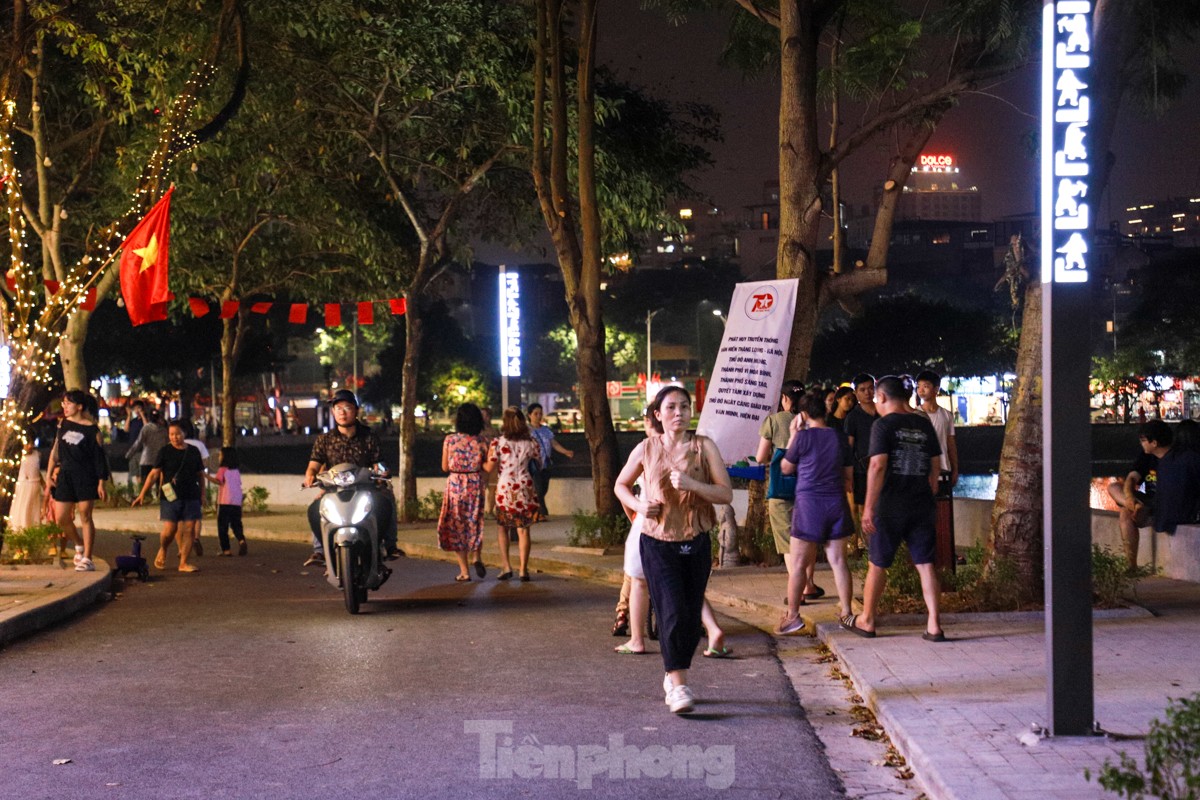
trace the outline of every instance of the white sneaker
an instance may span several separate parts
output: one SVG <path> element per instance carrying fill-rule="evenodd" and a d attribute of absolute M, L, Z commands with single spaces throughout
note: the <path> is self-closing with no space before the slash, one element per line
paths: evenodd
<path fill-rule="evenodd" d="M 793 635 L 803 632 L 805 628 L 805 621 L 799 616 L 789 619 L 784 615 L 775 631 L 777 635 Z"/>
<path fill-rule="evenodd" d="M 73 563 L 77 566 L 84 560 L 84 556 L 82 550 L 76 550 L 73 557 Z"/>
<path fill-rule="evenodd" d="M 689 687 L 685 685 L 680 685 L 672 688 L 666 698 L 666 703 L 672 713 L 682 714 L 691 713 L 694 709 L 694 697 Z"/>
<path fill-rule="evenodd" d="M 75 571 L 80 572 L 94 571 L 95 567 L 92 560 L 81 556 L 75 561 Z"/>
<path fill-rule="evenodd" d="M 665 703 L 670 704 L 669 696 L 672 689 L 673 685 L 668 674 L 664 674 L 663 687 L 664 695 L 666 696 Z"/>

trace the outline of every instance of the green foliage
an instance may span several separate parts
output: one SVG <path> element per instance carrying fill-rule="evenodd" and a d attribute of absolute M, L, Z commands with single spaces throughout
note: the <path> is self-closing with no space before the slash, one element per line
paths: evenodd
<path fill-rule="evenodd" d="M 428 521 L 433 521 L 438 519 L 440 515 L 444 493 L 436 490 L 431 489 L 424 497 L 410 499 L 408 507 L 408 517 L 413 520 Z"/>
<path fill-rule="evenodd" d="M 268 510 L 268 506 L 269 490 L 261 486 L 250 486 L 245 490 L 243 500 L 243 511 L 251 513 L 261 513 Z"/>
<path fill-rule="evenodd" d="M 624 513 L 605 515 L 579 510 L 572 513 L 572 524 L 567 533 L 567 544 L 576 547 L 616 547 L 623 544 L 630 530 L 630 521 Z"/>
<path fill-rule="evenodd" d="M 1155 568 L 1145 565 L 1131 571 L 1129 563 L 1125 556 L 1105 547 L 1092 543 L 1092 582 L 1094 603 L 1097 607 L 1111 608 L 1123 605 L 1121 598 L 1130 591 L 1138 580 L 1154 574 Z"/>
<path fill-rule="evenodd" d="M 430 407 L 451 414 L 463 403 L 473 403 L 483 409 L 491 405 L 488 377 L 473 366 L 462 360 L 449 361 L 436 364 L 436 369 L 429 370 Z"/>
<path fill-rule="evenodd" d="M 1162 798 L 1166 800 L 1195 800 L 1200 797 L 1200 693 L 1189 697 L 1171 700 L 1166 710 L 1166 721 L 1152 720 L 1145 744 L 1145 769 L 1141 768 L 1135 759 L 1122 752 L 1118 766 L 1107 760 L 1096 779 L 1103 788 L 1119 796 L 1135 800 L 1147 797 Z M 1092 780 L 1091 770 L 1085 770 L 1086 779 Z"/>
<path fill-rule="evenodd" d="M 610 375 L 625 375 L 645 363 L 645 336 L 634 331 L 624 330 L 610 322 L 605 325 L 605 351 L 608 357 L 608 370 Z M 566 375 L 575 369 L 577 351 L 577 340 L 575 332 L 569 324 L 564 322 L 545 333 L 544 344 L 553 346 L 555 362 Z"/>
<path fill-rule="evenodd" d="M 111 508 L 128 508 L 131 502 L 136 497 L 141 485 L 130 486 L 129 484 L 120 482 L 110 482 L 107 488 L 107 498 L 105 505 Z M 136 470 L 136 464 L 132 466 Z"/>
<path fill-rule="evenodd" d="M 35 564 L 45 560 L 50 541 L 60 536 L 62 532 L 58 525 L 51 523 L 45 523 L 14 531 L 10 530 L 3 537 L 4 563 L 21 564 Z"/>

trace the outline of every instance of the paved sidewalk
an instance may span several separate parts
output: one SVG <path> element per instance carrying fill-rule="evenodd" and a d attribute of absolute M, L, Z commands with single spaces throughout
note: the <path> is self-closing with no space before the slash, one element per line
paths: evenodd
<path fill-rule="evenodd" d="M 1044 635 L 1041 614 L 947 615 L 943 623 L 951 641 L 937 645 L 921 640 L 922 623 L 906 618 L 882 618 L 877 639 L 866 640 L 839 628 L 835 602 L 828 597 L 801 609 L 809 625 L 842 661 L 844 669 L 915 770 L 930 797 L 975 800 L 994 798 L 1104 798 L 1099 785 L 1084 778 L 1084 769 L 1097 770 L 1124 750 L 1141 760 L 1143 742 L 1103 737 L 1044 739 L 1031 735 L 1032 726 L 1046 724 Z M 1137 600 L 1145 609 L 1096 616 L 1094 631 L 1096 720 L 1104 730 L 1126 735 L 1145 734 L 1153 717 L 1161 718 L 1170 699 L 1200 692 L 1200 671 L 1196 667 L 1200 638 L 1200 585 L 1154 577 L 1139 583 Z M 63 600 L 96 590 L 71 580 L 77 574 L 43 567 L 13 569 L 0 567 L 0 643 L 11 629 L 22 635 L 72 613 Z M 708 596 L 734 614 L 763 625 L 778 617 L 785 588 L 783 568 L 741 567 L 714 571 Z M 565 548 L 569 518 L 556 518 L 533 528 L 532 570 L 620 583 L 621 555 Z M 302 507 L 245 517 L 247 539 L 310 541 Z M 159 528 L 155 509 L 101 509 L 95 514 L 99 529 L 155 533 Z M 440 551 L 430 522 L 403 527 L 399 542 L 410 556 L 454 562 L 453 554 Z M 495 527 L 489 523 L 483 543 L 489 568 L 497 567 Z M 215 532 L 209 519 L 204 532 L 205 548 L 215 555 Z M 90 581 L 108 586 L 99 560 Z M 817 580 L 832 592 L 832 578 L 826 573 Z M 146 541 L 148 557 L 154 558 L 154 538 Z M 448 582 L 458 570 L 447 563 Z M 10 627 L 24 617 L 23 629 Z"/>

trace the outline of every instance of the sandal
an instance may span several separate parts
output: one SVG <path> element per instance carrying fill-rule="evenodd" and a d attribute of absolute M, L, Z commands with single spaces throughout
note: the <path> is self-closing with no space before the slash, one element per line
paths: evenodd
<path fill-rule="evenodd" d="M 629 633 L 629 625 L 627 613 L 623 611 L 617 613 L 612 629 L 612 636 L 617 637 L 627 636 Z"/>
<path fill-rule="evenodd" d="M 471 577 L 468 575 L 459 575 L 455 577 L 455 582 L 471 582 Z"/>
<path fill-rule="evenodd" d="M 614 652 L 618 654 L 623 654 L 644 655 L 648 653 L 645 649 L 639 650 L 634 649 L 627 644 L 624 644 L 614 648 Z"/>

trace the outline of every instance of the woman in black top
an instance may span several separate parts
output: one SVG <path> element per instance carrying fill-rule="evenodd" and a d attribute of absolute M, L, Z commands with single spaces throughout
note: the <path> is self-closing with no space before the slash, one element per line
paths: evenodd
<path fill-rule="evenodd" d="M 187 562 L 193 546 L 195 526 L 201 515 L 204 480 L 204 462 L 198 449 L 186 443 L 183 422 L 171 421 L 168 427 L 168 445 L 163 447 L 137 498 L 132 501 L 133 507 L 141 504 L 150 486 L 157 483 L 161 488 L 160 519 L 163 523 L 160 539 L 160 548 L 154 563 L 156 568 L 164 570 L 167 551 L 178 533 L 180 560 L 178 570 L 185 573 L 198 572 L 198 568 Z"/>
<path fill-rule="evenodd" d="M 75 571 L 94 571 L 92 558 L 95 530 L 92 514 L 95 500 L 107 498 L 105 486 L 109 473 L 97 426 L 84 412 L 90 406 L 88 393 L 78 390 L 67 391 L 62 400 L 63 418 L 58 430 L 48 465 L 49 487 L 54 503 L 55 519 L 66 536 L 75 541 Z M 77 509 L 81 518 L 77 528 L 73 518 Z"/>

